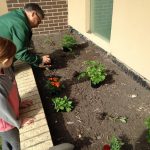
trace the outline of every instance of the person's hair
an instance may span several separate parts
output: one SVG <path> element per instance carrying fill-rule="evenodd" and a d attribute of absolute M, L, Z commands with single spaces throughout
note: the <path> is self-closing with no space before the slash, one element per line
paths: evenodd
<path fill-rule="evenodd" d="M 0 38 L 0 61 L 2 61 L 6 59 L 9 59 L 15 55 L 16 51 L 16 46 L 13 44 L 14 43 L 9 40 L 1 37 Z"/>
<path fill-rule="evenodd" d="M 25 10 L 28 11 L 34 11 L 39 15 L 42 17 L 43 20 L 45 14 L 44 13 L 44 12 L 40 6 L 38 4 L 34 3 L 27 3 L 24 7 Z"/>

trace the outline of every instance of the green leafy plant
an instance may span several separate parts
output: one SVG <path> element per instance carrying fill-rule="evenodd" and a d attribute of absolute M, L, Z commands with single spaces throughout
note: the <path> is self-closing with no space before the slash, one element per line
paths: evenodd
<path fill-rule="evenodd" d="M 86 61 L 84 62 L 87 67 L 85 71 L 81 72 L 78 77 L 78 79 L 85 77 L 87 77 L 91 80 L 92 84 L 96 85 L 97 84 L 105 80 L 106 76 L 105 66 L 104 68 L 103 64 L 100 63 L 96 61 Z"/>
<path fill-rule="evenodd" d="M 150 118 L 147 118 L 144 123 L 146 126 L 148 130 L 146 138 L 147 138 L 148 143 L 150 143 Z"/>
<path fill-rule="evenodd" d="M 59 111 L 63 111 L 70 112 L 72 110 L 73 106 L 73 102 L 67 98 L 67 96 L 62 97 L 64 98 L 57 97 L 52 99 L 52 103 L 53 102 L 55 107 L 53 108 L 56 109 L 57 113 Z"/>
<path fill-rule="evenodd" d="M 115 137 L 116 136 L 113 136 L 110 142 L 110 144 L 111 150 L 121 150 L 122 145 L 124 145 L 124 144 L 120 139 Z"/>
<path fill-rule="evenodd" d="M 76 43 L 77 43 L 74 37 L 70 35 L 64 35 L 62 40 L 62 44 L 63 48 L 66 48 L 70 50 L 71 52 L 73 47 Z"/>

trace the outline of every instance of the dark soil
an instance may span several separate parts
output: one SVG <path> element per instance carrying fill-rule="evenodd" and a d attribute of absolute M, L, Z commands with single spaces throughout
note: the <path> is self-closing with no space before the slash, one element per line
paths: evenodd
<path fill-rule="evenodd" d="M 76 34 L 74 34 L 80 44 L 81 45 L 75 47 L 72 53 L 64 52 L 61 48 L 60 41 L 62 37 L 63 33 L 55 34 L 55 35 L 35 37 L 33 39 L 35 49 L 38 54 L 50 54 L 52 59 L 52 66 L 50 70 L 34 68 L 34 72 L 44 108 L 54 144 L 59 144 L 65 142 L 69 142 L 74 144 L 77 150 L 102 150 L 103 145 L 110 142 L 112 136 L 120 137 L 124 143 L 125 143 L 121 150 L 150 150 L 150 146 L 147 142 L 146 137 L 146 128 L 143 121 L 150 115 L 150 94 L 149 90 L 143 87 L 129 76 L 119 69 L 117 65 L 113 63 L 109 56 L 100 48 L 90 42 L 83 44 L 83 38 Z M 45 88 L 45 82 L 48 76 L 53 76 L 58 76 L 61 78 L 61 82 L 65 85 L 65 89 L 62 90 L 59 96 L 63 96 L 65 95 L 74 101 L 75 108 L 70 112 L 56 112 L 52 103 L 51 98 L 55 97 L 55 95 L 51 94 L 49 90 Z M 79 81 L 77 78 L 78 72 L 82 72 L 85 67 L 83 62 L 87 60 L 96 60 L 104 64 L 107 70 L 107 77 L 104 83 L 98 88 L 92 88 L 89 80 L 85 79 Z M 122 123 L 121 121 L 114 119 L 120 116 L 126 117 L 128 118 L 127 123 Z"/>

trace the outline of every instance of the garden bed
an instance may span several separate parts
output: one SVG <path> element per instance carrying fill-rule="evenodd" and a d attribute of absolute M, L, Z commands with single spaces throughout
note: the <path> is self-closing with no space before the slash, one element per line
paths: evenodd
<path fill-rule="evenodd" d="M 74 144 L 77 150 L 101 150 L 104 144 L 109 143 L 112 136 L 120 137 L 121 140 L 125 143 L 122 149 L 125 150 L 149 150 L 150 146 L 147 142 L 146 137 L 146 128 L 143 121 L 149 116 L 150 110 L 150 92 L 119 69 L 119 67 L 115 65 L 106 53 L 100 48 L 89 41 L 85 45 L 83 42 L 84 40 L 78 35 L 74 33 L 74 35 L 81 44 L 74 49 L 72 53 L 64 52 L 62 51 L 60 43 L 63 33 L 47 36 L 33 37 L 34 46 L 38 54 L 46 53 L 50 54 L 53 61 L 51 70 L 33 68 L 35 76 L 48 122 L 54 144 L 59 144 L 65 142 L 69 142 Z M 55 112 L 51 99 L 56 96 L 50 93 L 48 89 L 45 87 L 45 83 L 48 77 L 49 76 L 56 76 L 60 77 L 60 80 L 65 87 L 60 93 L 60 97 L 66 96 L 74 101 L 74 109 L 70 112 Z M 105 82 L 97 89 L 93 89 L 90 84 L 90 81 L 86 79 L 78 80 L 77 81 L 76 72 L 81 72 L 86 66 L 82 63 L 87 60 L 96 60 L 102 63 L 106 67 L 107 75 Z M 121 117 L 127 117 L 127 123 L 124 123 L 117 118 Z"/>

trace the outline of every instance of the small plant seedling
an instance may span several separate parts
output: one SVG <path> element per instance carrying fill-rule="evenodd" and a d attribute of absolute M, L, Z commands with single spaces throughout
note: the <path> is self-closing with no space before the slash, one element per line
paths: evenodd
<path fill-rule="evenodd" d="M 124 144 L 120 139 L 115 137 L 116 136 L 113 136 L 110 142 L 110 144 L 111 150 L 121 150 L 122 145 L 124 145 Z"/>
<path fill-rule="evenodd" d="M 68 50 L 72 51 L 73 46 L 77 43 L 75 38 L 73 36 L 69 35 L 64 35 L 61 42 L 62 42 L 62 46 L 63 48 L 67 48 Z"/>
<path fill-rule="evenodd" d="M 123 116 L 119 116 L 119 117 L 115 119 L 118 120 L 123 123 L 127 123 L 128 118 Z"/>
<path fill-rule="evenodd" d="M 99 114 L 98 119 L 102 120 L 109 119 L 115 121 L 119 121 L 123 123 L 127 123 L 128 119 L 127 117 L 123 116 L 114 116 L 110 115 L 106 112 L 103 112 Z"/>
<path fill-rule="evenodd" d="M 81 72 L 79 76 L 78 77 L 78 81 L 80 78 L 87 77 L 91 80 L 92 84 L 96 85 L 97 84 L 98 84 L 103 81 L 104 81 L 106 77 L 106 73 L 104 65 L 98 62 L 94 61 L 86 61 L 84 62 L 87 67 L 85 71 Z"/>
<path fill-rule="evenodd" d="M 53 108 L 58 112 L 59 111 L 63 111 L 70 112 L 72 110 L 73 106 L 73 102 L 67 98 L 67 96 L 62 97 L 64 98 L 57 97 L 52 99 L 52 103 L 53 102 L 55 107 Z"/>
<path fill-rule="evenodd" d="M 128 119 L 127 117 L 123 116 L 116 116 L 116 117 L 109 115 L 108 118 L 115 121 L 119 121 L 123 123 L 127 123 Z"/>
<path fill-rule="evenodd" d="M 147 137 L 147 142 L 150 143 L 150 118 L 147 118 L 144 123 L 146 126 L 148 130 L 147 132 L 146 139 Z"/>

